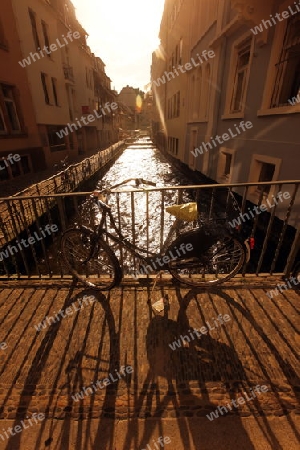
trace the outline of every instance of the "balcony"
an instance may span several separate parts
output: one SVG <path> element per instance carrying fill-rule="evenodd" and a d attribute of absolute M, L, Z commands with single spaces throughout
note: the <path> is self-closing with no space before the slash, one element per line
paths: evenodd
<path fill-rule="evenodd" d="M 63 64 L 64 77 L 67 82 L 74 83 L 74 79 L 73 68 L 70 66 L 66 64 Z"/>

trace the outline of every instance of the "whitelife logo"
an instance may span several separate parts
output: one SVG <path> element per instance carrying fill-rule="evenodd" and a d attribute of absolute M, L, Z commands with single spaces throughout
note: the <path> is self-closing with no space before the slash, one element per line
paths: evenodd
<path fill-rule="evenodd" d="M 266 30 L 271 27 L 277 24 L 277 23 L 287 19 L 292 16 L 298 14 L 300 11 L 300 0 L 298 3 L 294 2 L 296 10 L 296 11 L 292 9 L 292 5 L 288 6 L 288 11 L 284 11 L 281 13 L 276 13 L 274 18 L 274 15 L 270 15 L 271 20 L 267 19 L 268 20 L 262 20 L 261 24 L 256 26 L 253 28 L 251 30 L 254 35 L 257 35 L 259 32 L 263 32 L 265 28 Z"/>
<path fill-rule="evenodd" d="M 39 52 L 38 53 L 34 53 L 30 52 L 30 56 L 26 58 L 19 62 L 19 63 L 23 69 L 27 66 L 30 66 L 32 62 L 36 62 L 36 60 L 39 60 L 47 55 L 49 55 L 53 52 L 57 51 L 59 49 L 57 48 L 62 48 L 69 44 L 71 42 L 73 42 L 73 37 L 74 39 L 78 39 L 80 38 L 80 34 L 78 31 L 74 32 L 69 31 L 66 38 L 63 34 L 61 38 L 65 41 L 66 45 L 64 44 L 62 45 L 58 37 L 56 41 L 58 45 L 54 44 L 54 43 L 48 46 L 44 45 L 43 50 L 38 47 Z M 68 37 L 69 41 L 67 39 Z M 49 50 L 50 47 L 50 52 Z"/>
<path fill-rule="evenodd" d="M 38 424 L 38 421 L 42 422 L 45 418 L 45 415 L 42 413 L 33 413 L 31 417 L 26 417 L 28 424 L 27 424 L 22 419 L 21 424 L 22 425 L 16 425 L 14 428 L 10 427 L 5 430 L 3 427 L 3 431 L 0 434 L 0 438 L 5 442 L 5 438 L 9 440 L 11 436 L 15 436 L 17 432 L 18 433 L 21 433 L 24 429 L 28 429 L 30 425 L 31 427 L 35 424 Z M 33 419 L 35 423 L 32 422 Z"/>
<path fill-rule="evenodd" d="M 247 130 L 253 128 L 253 125 L 251 121 L 246 121 L 248 122 L 241 121 L 239 125 L 234 124 L 235 130 L 238 134 L 233 133 L 233 132 L 230 127 L 228 130 L 228 133 L 223 133 L 222 137 L 218 135 L 213 138 L 212 136 L 211 138 L 212 144 L 209 142 L 202 142 L 202 144 L 198 148 L 193 149 L 195 150 L 191 150 L 191 152 L 195 158 L 200 155 L 203 154 L 203 147 L 206 152 L 210 149 L 211 150 L 214 145 L 215 149 L 216 147 L 233 138 L 236 137 Z"/>
<path fill-rule="evenodd" d="M 244 213 L 240 213 L 238 217 L 228 222 L 231 227 L 235 228 L 241 225 L 243 220 L 244 223 L 246 220 L 250 220 L 250 215 L 252 219 L 255 218 L 255 214 L 257 215 L 261 214 L 261 213 L 273 208 L 281 202 L 290 198 L 291 198 L 290 194 L 289 192 L 285 192 L 279 191 L 275 198 L 273 194 L 272 197 L 273 205 L 267 198 L 266 202 L 267 204 L 262 203 L 258 208 L 258 206 L 254 206 L 251 211 L 251 208 L 248 208 L 248 211 Z"/>
<path fill-rule="evenodd" d="M 120 371 L 120 372 L 115 369 L 116 374 L 114 374 L 110 373 L 106 379 L 105 377 L 102 381 L 98 380 L 96 383 L 92 382 L 91 383 L 92 386 L 84 387 L 80 392 L 75 394 L 76 395 L 72 395 L 72 399 L 77 402 L 81 399 L 81 400 L 86 396 L 93 394 L 93 393 L 98 391 L 98 388 L 103 389 L 107 386 L 111 384 L 111 382 L 115 382 L 119 380 L 121 380 L 122 376 L 126 377 L 126 373 L 130 375 L 133 371 L 133 367 L 129 365 L 127 366 L 121 366 Z M 118 378 L 114 378 L 113 374 L 114 375 L 117 375 Z"/>
<path fill-rule="evenodd" d="M 36 232 L 33 233 L 34 236 L 31 236 L 27 239 L 21 239 L 20 243 L 17 239 L 15 242 L 17 246 L 13 245 L 8 245 L 6 250 L 0 252 L 0 261 L 4 261 L 4 258 L 8 258 L 11 254 L 11 256 L 18 253 L 21 249 L 22 252 L 24 246 L 26 248 L 33 245 L 38 241 L 40 241 L 47 237 L 47 235 L 49 236 L 53 233 L 57 233 L 58 229 L 57 225 L 52 225 L 48 224 L 43 228 L 45 229 L 39 228 L 41 235 L 40 235 Z"/>
<path fill-rule="evenodd" d="M 93 111 L 95 115 L 91 114 L 86 117 L 82 116 L 80 120 L 79 121 L 76 117 L 75 120 L 76 120 L 78 125 L 77 127 L 76 123 L 69 124 L 71 123 L 67 124 L 67 127 L 58 132 L 56 132 L 57 135 L 61 140 L 64 136 L 68 136 L 70 132 L 77 131 L 78 127 L 82 128 L 80 121 L 82 121 L 84 125 L 89 125 L 87 124 L 94 122 L 98 117 L 98 119 L 102 118 L 102 114 L 100 115 L 99 115 L 97 110 L 95 110 Z M 105 107 L 100 107 L 99 111 L 100 109 L 105 117 L 106 113 L 103 108 L 107 109 L 108 113 L 117 109 L 119 105 L 115 102 L 111 102 L 113 103 L 106 102 L 104 106 Z"/>
<path fill-rule="evenodd" d="M 293 97 L 293 98 L 288 100 L 288 101 L 291 106 L 295 106 L 295 105 L 300 103 L 300 91 L 297 96 L 298 97 Z"/>
<path fill-rule="evenodd" d="M 201 56 L 197 53 L 198 60 L 200 64 L 193 58 L 191 58 L 191 62 L 188 62 L 184 65 L 179 65 L 176 69 L 174 65 L 173 68 L 174 72 L 169 72 L 165 71 L 162 77 L 159 78 L 151 83 L 158 87 L 162 84 L 164 84 L 172 79 L 175 79 L 175 77 L 185 73 L 190 70 L 191 70 L 195 67 L 199 67 L 203 62 L 208 60 L 208 58 L 212 58 L 216 57 L 214 51 L 210 50 L 211 51 L 204 50 L 201 55 Z M 185 68 L 186 70 L 183 69 Z M 178 72 L 180 71 L 181 73 Z"/>
<path fill-rule="evenodd" d="M 175 257 L 180 257 L 188 252 L 193 250 L 193 245 L 191 244 L 186 244 L 182 243 L 179 247 L 179 250 L 176 246 L 173 251 L 176 252 L 177 256 L 173 256 L 175 255 L 170 250 L 168 254 L 162 256 L 155 259 L 149 259 L 149 263 L 147 266 L 143 265 L 140 268 L 140 270 L 137 270 L 131 273 L 132 278 L 138 278 L 139 275 L 144 275 L 155 270 L 159 270 L 156 264 L 158 264 L 161 268 L 163 267 L 171 261 L 175 260 L 177 258 Z"/>
<path fill-rule="evenodd" d="M 268 391 L 268 389 L 266 385 L 258 385 L 254 387 L 254 389 L 250 388 L 250 389 L 252 396 L 248 397 L 247 393 L 243 392 L 244 396 L 241 396 L 236 399 L 231 399 L 231 402 L 234 407 L 237 408 L 241 405 L 245 404 L 246 400 L 250 401 L 257 397 L 257 393 L 259 395 Z M 232 410 L 230 403 L 226 404 L 227 408 L 224 406 L 219 406 L 216 410 L 212 412 L 208 415 L 205 416 L 211 421 L 219 417 L 219 413 L 223 414 L 224 412 L 227 413 Z M 246 399 L 244 397 L 245 395 Z"/>
<path fill-rule="evenodd" d="M 3 166 L 0 162 L 0 170 L 4 170 L 9 167 L 9 166 L 15 164 L 13 163 L 18 162 L 21 160 L 21 156 L 18 154 L 14 154 L 14 155 L 10 153 L 7 157 L 3 157 L 1 162 L 3 163 Z"/>
<path fill-rule="evenodd" d="M 186 344 L 186 340 L 188 343 L 192 340 L 190 339 L 195 340 L 195 338 L 193 334 L 194 333 L 198 339 L 200 339 L 202 334 L 205 335 L 210 331 L 211 331 L 221 326 L 221 325 L 225 325 L 225 323 L 231 320 L 230 316 L 226 314 L 224 316 L 221 314 L 216 318 L 218 319 L 213 318 L 214 324 L 217 327 L 212 327 L 210 323 L 206 322 L 207 327 L 205 326 L 201 327 L 199 330 L 197 329 L 188 330 L 189 336 L 187 335 L 180 335 L 180 339 L 173 341 L 173 343 L 169 344 L 169 347 L 174 351 L 179 348 L 183 345 L 184 347 Z"/>

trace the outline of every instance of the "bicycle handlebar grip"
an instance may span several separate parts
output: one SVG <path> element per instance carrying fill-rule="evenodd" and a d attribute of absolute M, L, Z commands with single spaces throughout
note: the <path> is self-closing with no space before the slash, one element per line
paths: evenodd
<path fill-rule="evenodd" d="M 147 184 L 152 186 L 156 186 L 156 183 L 146 180 L 142 179 L 143 178 L 139 178 L 134 181 L 136 181 L 136 185 L 139 186 L 139 184 Z"/>

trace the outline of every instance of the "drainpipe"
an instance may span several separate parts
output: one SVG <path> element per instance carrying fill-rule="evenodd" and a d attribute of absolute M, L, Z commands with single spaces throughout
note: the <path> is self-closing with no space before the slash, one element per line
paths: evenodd
<path fill-rule="evenodd" d="M 220 89 L 215 91 L 214 100 L 214 106 L 212 112 L 213 116 L 210 124 L 207 129 L 207 134 L 208 140 L 212 137 L 217 135 L 218 123 L 221 116 L 221 94 L 222 96 L 221 88 L 223 81 L 223 70 L 225 65 L 226 55 L 226 51 L 227 40 L 226 36 L 223 35 L 221 44 L 218 47 L 218 59 L 217 64 L 215 70 L 217 74 L 217 85 Z M 224 3 L 220 2 L 218 4 L 223 6 L 223 10 L 219 16 L 217 21 L 221 21 L 221 26 L 217 26 L 217 36 L 227 24 L 228 22 L 229 24 L 231 7 L 230 0 L 226 0 Z M 213 172 L 216 167 L 215 163 L 215 158 L 209 157 L 207 176 L 213 179 L 217 178 Z M 218 153 L 214 152 L 213 155 L 214 156 Z"/>

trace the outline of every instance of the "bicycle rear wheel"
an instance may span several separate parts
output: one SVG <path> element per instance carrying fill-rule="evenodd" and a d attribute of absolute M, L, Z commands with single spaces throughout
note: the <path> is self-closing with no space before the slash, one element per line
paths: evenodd
<path fill-rule="evenodd" d="M 197 231 L 186 233 L 184 240 L 180 237 L 176 240 L 170 249 L 174 254 L 174 244 L 179 248 L 181 243 L 191 242 L 191 237 L 193 244 L 193 251 L 181 256 L 177 256 L 170 261 L 168 269 L 173 277 L 182 283 L 195 287 L 209 287 L 220 284 L 228 280 L 238 273 L 244 263 L 246 255 L 246 250 L 244 244 L 234 237 L 229 234 L 225 233 L 206 235 L 202 234 L 198 229 Z"/>
<path fill-rule="evenodd" d="M 90 230 L 83 228 L 73 228 L 68 230 L 63 234 L 61 242 L 61 249 L 63 260 L 72 274 L 87 286 L 100 290 L 109 290 L 121 282 L 122 276 L 122 272 L 118 260 L 113 252 L 107 244 L 103 240 L 99 240 L 95 234 Z"/>

